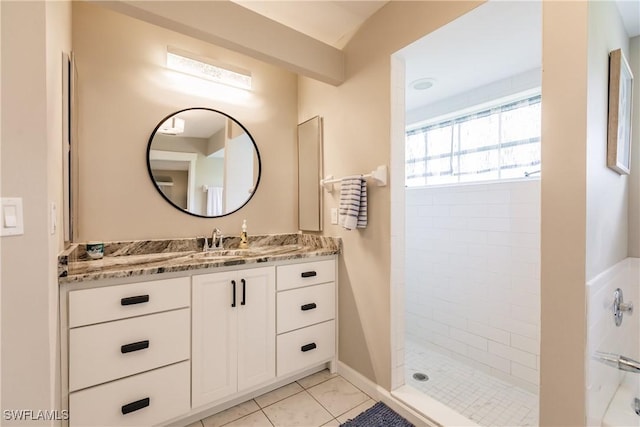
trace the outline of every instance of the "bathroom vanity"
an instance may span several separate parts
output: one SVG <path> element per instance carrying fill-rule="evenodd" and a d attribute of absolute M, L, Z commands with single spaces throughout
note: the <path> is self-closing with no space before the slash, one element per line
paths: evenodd
<path fill-rule="evenodd" d="M 294 235 L 253 237 L 248 250 L 229 249 L 202 253 L 199 239 L 185 239 L 177 241 L 122 242 L 105 245 L 105 257 L 100 260 L 88 260 L 82 245 L 76 245 L 60 257 L 60 291 L 62 386 L 63 409 L 69 409 L 69 426 L 187 424 L 327 367 L 336 370 L 337 317 L 337 257 L 340 252 L 339 239 Z"/>

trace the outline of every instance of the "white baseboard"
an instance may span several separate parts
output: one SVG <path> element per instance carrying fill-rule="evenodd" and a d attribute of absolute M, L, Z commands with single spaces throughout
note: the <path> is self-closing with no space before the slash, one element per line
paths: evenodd
<path fill-rule="evenodd" d="M 441 425 L 421 414 L 395 397 L 388 391 L 370 380 L 344 363 L 339 361 L 338 364 L 338 373 L 343 377 L 374 399 L 374 400 L 381 401 L 417 427 L 423 426 L 430 427 L 441 427 Z"/>

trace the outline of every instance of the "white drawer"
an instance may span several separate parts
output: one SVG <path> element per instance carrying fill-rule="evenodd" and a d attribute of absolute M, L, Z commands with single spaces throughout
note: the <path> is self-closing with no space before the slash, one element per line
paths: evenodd
<path fill-rule="evenodd" d="M 335 317 L 335 283 L 328 283 L 280 292 L 277 295 L 277 333 L 283 333 L 336 318 Z"/>
<path fill-rule="evenodd" d="M 149 426 L 156 425 L 190 411 L 190 371 L 188 362 L 180 363 L 130 377 L 70 394 L 69 406 L 70 426 Z"/>
<path fill-rule="evenodd" d="M 184 360 L 189 359 L 190 351 L 190 309 L 172 311 L 73 329 L 69 333 L 69 390 L 73 391 Z M 145 349 L 145 340 L 148 345 Z"/>
<path fill-rule="evenodd" d="M 331 282 L 335 282 L 335 260 L 320 261 L 280 266 L 277 267 L 277 290 L 285 290 L 317 284 Z"/>
<path fill-rule="evenodd" d="M 190 306 L 190 277 L 178 278 L 137 283 L 74 291 L 69 292 L 69 324 L 70 328 L 136 316 Z"/>
<path fill-rule="evenodd" d="M 326 322 L 277 336 L 277 375 L 282 376 L 328 360 L 334 356 L 335 352 L 335 320 Z"/>

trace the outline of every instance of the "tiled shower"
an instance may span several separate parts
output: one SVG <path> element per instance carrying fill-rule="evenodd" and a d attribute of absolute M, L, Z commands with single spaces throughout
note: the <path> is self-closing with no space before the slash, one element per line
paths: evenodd
<path fill-rule="evenodd" d="M 540 288 L 540 182 L 538 179 L 432 187 L 406 188 L 405 372 L 406 383 L 421 390 L 477 423 L 484 425 L 537 425 L 539 374 Z M 418 372 L 429 378 L 421 381 L 412 376 Z"/>

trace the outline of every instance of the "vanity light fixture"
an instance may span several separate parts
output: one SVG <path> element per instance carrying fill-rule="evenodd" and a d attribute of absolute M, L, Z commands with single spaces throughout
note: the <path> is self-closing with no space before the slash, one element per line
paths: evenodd
<path fill-rule="evenodd" d="M 185 120 L 178 117 L 172 117 L 167 120 L 159 127 L 157 132 L 168 135 L 178 135 L 184 133 Z"/>
<path fill-rule="evenodd" d="M 415 90 L 426 90 L 430 88 L 435 84 L 436 80 L 432 78 L 421 78 L 411 82 L 410 87 Z"/>
<path fill-rule="evenodd" d="M 252 78 L 250 72 L 240 68 L 220 63 L 211 59 L 202 57 L 176 48 L 167 47 L 167 67 L 173 70 L 188 74 L 193 76 L 243 89 L 252 89 Z"/>

